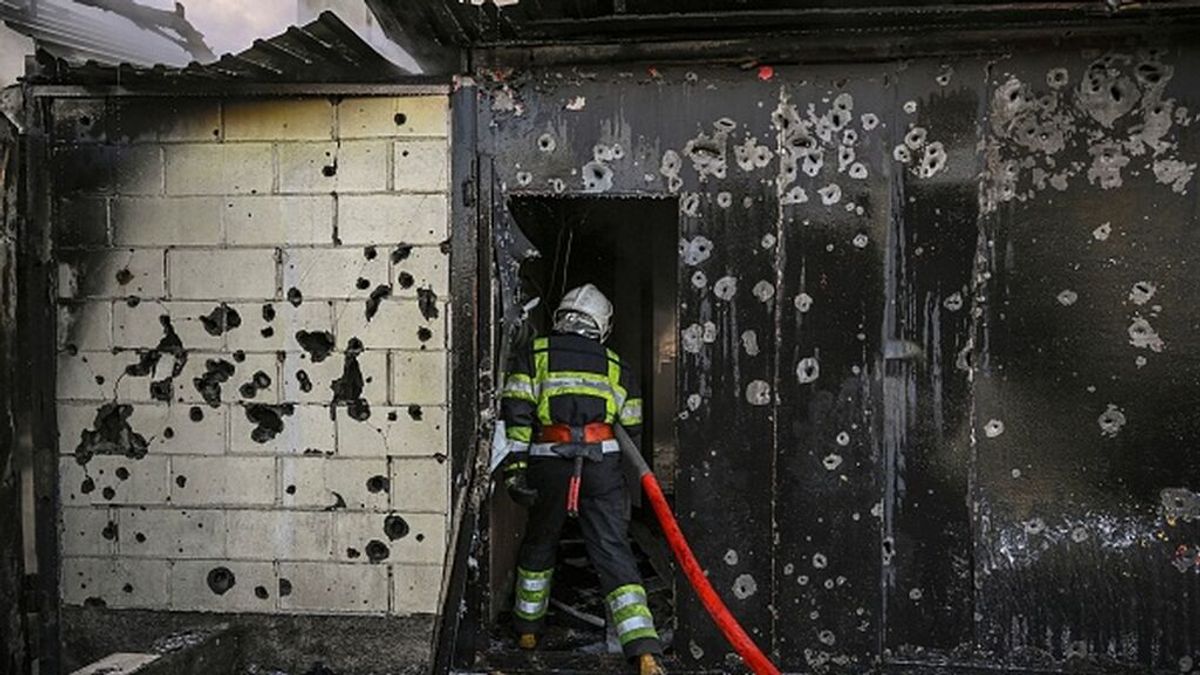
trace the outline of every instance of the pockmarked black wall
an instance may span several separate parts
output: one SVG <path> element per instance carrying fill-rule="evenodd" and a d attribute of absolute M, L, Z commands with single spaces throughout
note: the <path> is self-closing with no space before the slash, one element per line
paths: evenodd
<path fill-rule="evenodd" d="M 679 298 L 676 514 L 711 579 L 748 631 L 786 670 L 861 671 L 880 663 L 962 662 L 1014 667 L 1087 665 L 1188 672 L 1200 656 L 1200 350 L 1200 239 L 1195 174 L 1200 146 L 1200 49 L 1177 44 L 1106 51 L 1069 48 L 978 57 L 846 65 L 732 67 L 711 65 L 572 68 L 490 73 L 480 81 L 480 146 L 504 194 L 674 195 L 680 200 L 678 257 Z M 685 586 L 673 646 L 687 664 L 717 667 L 738 662 Z M 502 212 L 495 227 L 502 277 L 509 279 L 525 247 Z"/>

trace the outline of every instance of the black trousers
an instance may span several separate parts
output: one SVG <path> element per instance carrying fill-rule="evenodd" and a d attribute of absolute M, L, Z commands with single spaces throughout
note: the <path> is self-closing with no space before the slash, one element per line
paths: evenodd
<path fill-rule="evenodd" d="M 642 582 L 627 535 L 629 523 L 629 502 L 619 453 L 604 454 L 601 462 L 584 461 L 579 500 L 579 517 L 587 553 L 599 576 L 602 592 L 606 597 L 617 589 Z M 574 471 L 574 459 L 532 457 L 529 462 L 527 478 L 529 486 L 538 490 L 538 500 L 530 510 L 527 529 L 519 554 L 519 565 L 526 570 L 545 571 L 554 569 L 560 535 L 567 518 L 566 504 L 569 481 Z M 659 640 L 642 638 L 623 646 L 626 655 L 631 657 L 646 653 L 662 653 Z M 539 633 L 542 621 L 530 622 L 515 616 L 515 628 L 522 633 Z"/>

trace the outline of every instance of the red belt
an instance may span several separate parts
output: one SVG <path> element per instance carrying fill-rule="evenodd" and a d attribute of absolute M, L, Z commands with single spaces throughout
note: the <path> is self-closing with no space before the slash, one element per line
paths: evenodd
<path fill-rule="evenodd" d="M 574 427 L 570 425 L 551 425 L 540 428 L 538 440 L 543 443 L 597 443 L 615 439 L 613 428 L 610 424 L 599 422 L 587 424 L 581 427 Z"/>

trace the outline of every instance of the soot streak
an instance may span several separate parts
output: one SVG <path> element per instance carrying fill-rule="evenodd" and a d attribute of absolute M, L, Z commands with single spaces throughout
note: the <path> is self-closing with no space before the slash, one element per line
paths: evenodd
<path fill-rule="evenodd" d="M 199 317 L 204 329 L 209 335 L 218 336 L 241 325 L 241 318 L 239 313 L 222 302 L 212 310 L 209 314 Z"/>
<path fill-rule="evenodd" d="M 333 350 L 335 345 L 335 339 L 333 334 L 327 331 L 317 331 L 311 332 L 302 329 L 295 334 L 296 341 L 310 356 L 311 360 L 316 364 L 326 359 Z"/>
<path fill-rule="evenodd" d="M 335 407 L 340 404 L 346 405 L 347 411 L 351 418 L 357 421 L 364 421 L 370 417 L 370 408 L 368 403 L 362 395 L 364 383 L 362 372 L 357 359 L 363 348 L 361 341 L 357 338 L 351 338 L 348 344 L 344 363 L 342 376 L 334 380 L 330 385 L 333 394 L 332 403 Z"/>
<path fill-rule="evenodd" d="M 122 455 L 135 459 L 144 458 L 148 451 L 148 444 L 145 437 L 133 430 L 129 422 L 133 410 L 130 404 L 107 403 L 99 407 L 91 429 L 82 431 L 81 439 L 74 452 L 76 460 L 80 465 L 86 465 L 94 455 Z"/>
<path fill-rule="evenodd" d="M 378 310 L 382 300 L 390 296 L 392 292 L 391 286 L 382 285 L 378 285 L 371 293 L 366 302 L 365 309 L 365 316 L 368 321 L 372 320 Z"/>
<path fill-rule="evenodd" d="M 256 425 L 251 434 L 251 438 L 254 442 L 262 444 L 274 439 L 284 428 L 283 417 L 294 415 L 294 406 L 290 404 L 275 405 L 257 404 L 250 404 L 245 406 L 245 413 L 248 420 Z"/>
<path fill-rule="evenodd" d="M 418 302 L 420 311 L 425 320 L 428 321 L 438 318 L 439 312 L 437 305 L 437 296 L 430 286 L 429 288 L 418 288 Z"/>
<path fill-rule="evenodd" d="M 206 364 L 206 372 L 201 376 L 193 379 L 193 384 L 209 406 L 214 408 L 219 407 L 221 400 L 221 385 L 229 380 L 235 372 L 235 367 L 229 362 L 222 359 L 207 359 Z"/>

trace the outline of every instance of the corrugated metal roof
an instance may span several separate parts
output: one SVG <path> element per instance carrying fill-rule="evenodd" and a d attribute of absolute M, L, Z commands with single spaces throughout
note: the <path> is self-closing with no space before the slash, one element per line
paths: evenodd
<path fill-rule="evenodd" d="M 75 85 L 110 85 L 133 89 L 148 87 L 215 85 L 223 83 L 341 83 L 372 84 L 393 83 L 408 78 L 406 72 L 380 55 L 332 12 L 324 12 L 316 20 L 303 26 L 290 28 L 280 35 L 267 39 L 256 40 L 252 47 L 236 55 L 226 55 L 214 62 L 202 65 L 194 62 L 184 67 L 158 66 L 147 67 L 124 64 L 116 66 L 91 61 L 81 64 L 73 64 L 42 51 L 37 55 L 41 71 L 30 80 L 40 84 Z"/>
<path fill-rule="evenodd" d="M 193 59 L 213 56 L 200 41 L 200 52 L 189 53 L 189 43 L 175 30 L 184 26 L 197 35 L 182 14 L 138 6 L 130 3 L 130 7 L 155 17 L 169 17 L 174 26 L 146 23 L 140 24 L 129 16 L 71 0 L 0 0 L 0 20 L 17 32 L 30 36 L 41 48 L 45 48 L 62 57 L 78 60 L 92 59 L 104 63 L 128 62 L 146 65 L 158 63 L 183 66 Z"/>

